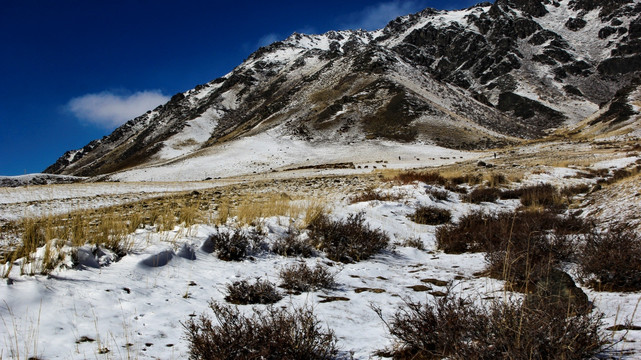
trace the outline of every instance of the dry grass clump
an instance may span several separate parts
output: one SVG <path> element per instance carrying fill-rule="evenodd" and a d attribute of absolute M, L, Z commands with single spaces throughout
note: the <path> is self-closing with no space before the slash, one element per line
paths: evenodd
<path fill-rule="evenodd" d="M 328 258 L 337 261 L 348 263 L 365 260 L 382 250 L 388 247 L 390 239 L 383 231 L 377 229 L 373 229 L 365 223 L 364 213 L 357 214 L 350 214 L 347 219 L 341 220 L 332 220 L 327 215 L 322 214 L 312 221 L 308 227 L 310 240 L 313 246 L 325 252 Z"/>
<path fill-rule="evenodd" d="M 249 251 L 254 250 L 259 248 L 263 238 L 256 232 L 245 232 L 240 229 L 236 229 L 235 231 L 226 232 L 218 231 L 210 235 L 205 241 L 203 245 L 203 250 L 207 252 L 217 252 L 217 257 L 222 260 L 227 261 L 239 261 L 245 258 Z"/>
<path fill-rule="evenodd" d="M 351 204 L 362 202 L 373 201 L 397 201 L 403 197 L 399 194 L 394 194 L 384 193 L 381 191 L 370 188 L 367 188 L 362 193 L 355 195 L 351 196 L 347 201 Z"/>
<path fill-rule="evenodd" d="M 488 178 L 486 183 L 488 187 L 497 187 L 508 183 L 508 179 L 507 178 L 504 174 L 500 173 L 492 173 L 487 176 L 487 178 Z"/>
<path fill-rule="evenodd" d="M 237 281 L 227 285 L 227 296 L 225 296 L 225 300 L 230 303 L 238 305 L 257 304 L 272 304 L 281 300 L 282 296 L 272 283 L 266 280 L 256 279 L 255 283 L 250 283 L 246 280 Z"/>
<path fill-rule="evenodd" d="M 565 207 L 564 201 L 558 190 L 552 184 L 539 184 L 537 185 L 525 187 L 521 189 L 522 193 L 520 197 L 521 204 L 526 207 L 541 207 L 551 209 L 561 209 Z"/>
<path fill-rule="evenodd" d="M 252 314 L 244 315 L 236 308 L 211 302 L 210 307 L 214 314 L 214 320 L 203 314 L 197 319 L 190 319 L 184 325 L 186 338 L 189 343 L 189 359 L 226 360 L 256 359 L 275 360 L 293 360 L 297 359 L 324 360 L 334 359 L 337 355 L 336 337 L 332 330 L 324 329 L 311 308 L 301 308 L 289 310 L 271 307 L 263 310 L 254 309 Z"/>
<path fill-rule="evenodd" d="M 300 238 L 300 231 L 294 227 L 290 227 L 284 236 L 277 239 L 271 246 L 271 251 L 276 254 L 283 256 L 299 256 L 307 258 L 314 255 L 314 247 L 307 241 Z"/>
<path fill-rule="evenodd" d="M 448 182 L 444 177 L 437 172 L 431 171 L 415 171 L 405 171 L 398 174 L 398 175 L 392 179 L 399 182 L 402 184 L 409 184 L 415 182 L 422 182 L 426 184 L 444 185 Z"/>
<path fill-rule="evenodd" d="M 335 285 L 335 274 L 329 271 L 327 267 L 322 265 L 318 264 L 313 268 L 311 268 L 305 263 L 298 263 L 284 268 L 281 270 L 279 275 L 282 282 L 280 286 L 286 289 L 299 292 L 315 291 L 321 289 L 332 289 Z"/>
<path fill-rule="evenodd" d="M 641 291 L 641 236 L 630 226 L 623 224 L 610 227 L 602 232 L 592 232 L 586 237 L 578 259 L 580 274 L 583 280 L 591 287 L 597 290 L 612 291 Z"/>
<path fill-rule="evenodd" d="M 447 359 L 565 359 L 569 360 L 590 358 L 601 351 L 607 343 L 603 334 L 599 332 L 603 314 L 582 313 L 569 316 L 567 309 L 545 301 L 535 304 L 529 301 L 508 300 L 504 301 L 494 301 L 486 305 L 472 305 L 466 300 L 448 294 L 427 304 L 407 302 L 396 312 L 388 322 L 384 320 L 380 309 L 375 309 L 395 341 L 395 348 L 380 353 L 400 360 Z"/>
<path fill-rule="evenodd" d="M 409 216 L 412 221 L 419 224 L 430 225 L 438 225 L 450 222 L 451 218 L 451 213 L 449 210 L 431 206 L 418 205 L 420 206 L 416 207 L 414 213 Z"/>

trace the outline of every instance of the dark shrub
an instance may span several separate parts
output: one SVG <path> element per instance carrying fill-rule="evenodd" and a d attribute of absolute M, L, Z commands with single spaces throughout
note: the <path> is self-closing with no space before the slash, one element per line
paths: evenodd
<path fill-rule="evenodd" d="M 604 315 L 595 313 L 584 313 L 568 316 L 567 306 L 556 306 L 553 302 L 545 301 L 534 307 L 529 302 L 513 301 L 502 302 L 496 301 L 486 308 L 480 309 L 480 314 L 474 317 L 469 325 L 472 330 L 469 335 L 469 340 L 455 358 L 462 359 L 562 359 L 568 360 L 589 359 L 602 351 L 606 343 L 605 336 L 598 331 Z"/>
<path fill-rule="evenodd" d="M 463 184 L 476 185 L 481 183 L 483 179 L 482 175 L 478 174 L 474 175 L 470 174 L 465 174 L 467 175 L 452 177 L 448 179 L 450 184 L 453 185 L 461 185 Z"/>
<path fill-rule="evenodd" d="M 354 204 L 354 203 L 370 201 L 378 200 L 379 201 L 392 201 L 399 200 L 402 196 L 395 194 L 385 194 L 380 191 L 375 190 L 371 188 L 368 188 L 361 193 L 353 196 L 349 198 L 349 203 Z"/>
<path fill-rule="evenodd" d="M 428 304 L 408 303 L 401 307 L 386 325 L 395 342 L 394 350 L 385 354 L 401 360 L 418 359 L 440 359 L 446 357 L 452 359 L 581 359 L 590 358 L 601 351 L 606 343 L 604 336 L 598 331 L 602 318 L 601 314 L 582 313 L 568 316 L 567 307 L 552 305 L 551 301 L 543 301 L 534 306 L 530 301 L 494 301 L 484 306 L 476 306 L 449 294 Z M 379 316 L 383 319 L 380 309 L 375 309 Z"/>
<path fill-rule="evenodd" d="M 479 204 L 482 202 L 493 202 L 498 199 L 501 192 L 499 189 L 493 188 L 487 188 L 481 187 L 475 189 L 468 195 L 465 198 L 467 201 L 475 204 Z"/>
<path fill-rule="evenodd" d="M 451 213 L 449 210 L 431 206 L 423 206 L 421 205 L 416 208 L 414 213 L 409 216 L 412 221 L 419 224 L 430 225 L 438 225 L 446 223 L 451 220 Z"/>
<path fill-rule="evenodd" d="M 300 238 L 298 230 L 290 227 L 284 237 L 278 239 L 272 244 L 271 251 L 279 255 L 286 256 L 295 256 L 310 257 L 314 255 L 314 250 L 311 244 L 307 241 Z"/>
<path fill-rule="evenodd" d="M 563 200 L 556 188 L 550 184 L 540 184 L 538 185 L 522 188 L 523 193 L 520 198 L 522 205 L 528 207 L 532 206 L 534 207 L 539 206 L 551 209 L 560 209 L 564 208 Z"/>
<path fill-rule="evenodd" d="M 506 281 L 515 290 L 531 289 L 539 280 L 548 276 L 550 270 L 560 262 L 569 260 L 574 252 L 573 237 L 567 235 L 573 233 L 564 228 L 569 224 L 573 226 L 581 227 L 583 223 L 575 218 L 565 218 L 551 212 L 526 211 L 524 212 L 506 213 L 491 215 L 476 212 L 461 218 L 458 224 L 442 226 L 436 230 L 437 247 L 447 253 L 478 252 L 485 252 L 489 275 Z"/>
<path fill-rule="evenodd" d="M 389 243 L 389 238 L 383 231 L 372 229 L 365 223 L 364 213 L 350 214 L 346 220 L 331 220 L 327 215 L 323 214 L 315 218 L 308 227 L 310 231 L 309 236 L 313 246 L 325 252 L 330 259 L 342 262 L 347 263 L 365 260 L 387 247 Z"/>
<path fill-rule="evenodd" d="M 238 261 L 243 259 L 247 254 L 249 250 L 257 247 L 261 240 L 259 235 L 256 233 L 246 233 L 240 230 L 237 230 L 231 233 L 229 232 L 217 232 L 209 236 L 203 246 L 203 250 L 207 252 L 212 252 L 217 251 L 218 258 L 225 261 Z"/>
<path fill-rule="evenodd" d="M 259 278 L 254 283 L 250 283 L 246 280 L 237 281 L 231 284 L 227 285 L 228 294 L 225 298 L 226 301 L 237 305 L 258 304 L 272 304 L 277 302 L 282 299 L 282 295 L 277 290 L 273 284 L 268 281 L 261 281 Z"/>
<path fill-rule="evenodd" d="M 436 188 L 431 188 L 427 190 L 426 189 L 426 194 L 430 195 L 433 199 L 441 201 L 448 201 L 449 197 L 449 192 L 444 190 L 440 190 Z"/>
<path fill-rule="evenodd" d="M 302 292 L 313 291 L 321 289 L 332 289 L 335 285 L 335 274 L 332 273 L 324 266 L 317 264 L 315 268 L 308 267 L 306 263 L 299 263 L 283 268 L 280 272 L 280 277 L 282 281 L 281 287 L 289 290 Z"/>
<path fill-rule="evenodd" d="M 501 199 L 520 199 L 520 198 L 523 194 L 524 193 L 523 188 L 519 188 L 515 189 L 510 189 L 502 190 L 499 195 Z"/>
<path fill-rule="evenodd" d="M 407 184 L 415 182 L 422 182 L 426 184 L 433 184 L 442 185 L 446 184 L 447 180 L 437 172 L 430 172 L 422 171 L 424 172 L 412 171 L 403 171 L 393 179 L 403 184 Z"/>
<path fill-rule="evenodd" d="M 490 187 L 496 187 L 500 185 L 506 184 L 508 181 L 505 175 L 501 173 L 491 173 L 489 177 L 487 184 Z"/>
<path fill-rule="evenodd" d="M 333 332 L 323 328 L 311 309 L 305 308 L 288 310 L 270 307 L 264 310 L 253 309 L 253 315 L 243 315 L 237 308 L 218 304 L 211 302 L 209 307 L 213 310 L 215 321 L 203 314 L 197 319 L 190 319 L 184 325 L 186 338 L 189 343 L 189 352 L 191 360 L 242 360 L 246 359 L 285 360 L 307 359 L 312 360 L 324 360 L 335 359 L 337 355 L 336 338 Z"/>
<path fill-rule="evenodd" d="M 560 194 L 569 198 L 578 194 L 581 194 L 588 193 L 591 189 L 590 185 L 586 184 L 581 184 L 572 186 L 566 187 L 565 187 L 561 190 Z"/>
<path fill-rule="evenodd" d="M 458 353 L 469 337 L 470 330 L 469 326 L 475 314 L 475 309 L 460 298 L 455 298 L 449 295 L 436 299 L 431 303 L 424 304 L 406 301 L 404 306 L 400 307 L 389 322 L 385 321 L 380 308 L 374 308 L 396 342 L 396 346 L 390 355 L 395 359 L 438 359 Z"/>
<path fill-rule="evenodd" d="M 579 257 L 579 268 L 582 279 L 591 287 L 597 290 L 614 291 L 641 291 L 641 237 L 631 226 L 625 225 L 613 226 L 602 232 L 592 232 L 587 236 Z"/>

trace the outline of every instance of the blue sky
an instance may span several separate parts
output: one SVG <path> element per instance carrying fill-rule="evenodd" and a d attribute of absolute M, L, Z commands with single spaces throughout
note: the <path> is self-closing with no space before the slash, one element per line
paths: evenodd
<path fill-rule="evenodd" d="M 369 30 L 380 28 L 397 16 L 416 12 L 428 7 L 443 9 L 459 9 L 481 2 L 474 0 L 445 1 L 437 0 L 388 0 L 384 1 L 326 0 L 321 2 L 279 1 L 252 2 L 240 1 L 92 0 L 1 0 L 0 5 L 0 138 L 0 175 L 15 175 L 42 171 L 66 151 L 82 147 L 92 140 L 108 134 L 120 124 L 166 101 L 175 93 L 182 92 L 226 74 L 259 47 L 285 38 L 294 32 L 321 33 L 331 30 L 363 28 Z"/>

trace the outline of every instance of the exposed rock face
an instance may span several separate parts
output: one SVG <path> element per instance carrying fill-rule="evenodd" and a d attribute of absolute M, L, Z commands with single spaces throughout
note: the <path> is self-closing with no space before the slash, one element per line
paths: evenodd
<path fill-rule="evenodd" d="M 619 90 L 624 89 L 641 74 L 641 0 L 497 0 L 494 4 L 482 3 L 468 9 L 448 12 L 429 9 L 393 20 L 383 29 L 374 32 L 344 31 L 315 35 L 294 34 L 287 39 L 259 49 L 230 74 L 175 96 L 167 103 L 125 124 L 108 136 L 90 143 L 81 150 L 67 152 L 45 172 L 90 176 L 121 170 L 132 166 L 169 162 L 203 148 L 275 128 L 282 134 L 312 142 L 348 142 L 382 139 L 404 142 L 420 141 L 455 148 L 468 149 L 507 144 L 521 138 L 538 137 L 561 125 L 579 122 L 612 101 Z"/>

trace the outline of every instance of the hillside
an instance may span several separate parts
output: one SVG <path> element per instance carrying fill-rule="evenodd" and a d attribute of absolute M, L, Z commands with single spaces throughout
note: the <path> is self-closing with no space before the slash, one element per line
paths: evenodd
<path fill-rule="evenodd" d="M 611 2 L 573 1 L 498 0 L 457 11 L 438 11 L 431 9 L 398 18 L 378 31 L 334 31 L 319 35 L 295 34 L 284 40 L 259 49 L 229 74 L 172 97 L 169 102 L 125 124 L 106 137 L 94 141 L 81 149 L 67 152 L 44 172 L 82 176 L 94 176 L 128 169 L 175 163 L 186 158 L 230 156 L 223 148 L 240 140 L 266 135 L 278 142 L 303 141 L 306 149 L 321 149 L 327 145 L 391 142 L 398 144 L 424 144 L 453 149 L 470 150 L 514 144 L 523 139 L 539 138 L 560 127 L 573 125 L 603 110 L 604 104 L 616 103 L 621 91 L 634 91 L 641 68 L 641 3 L 632 0 Z M 267 161 L 265 170 L 306 165 L 307 155 L 279 163 Z M 256 148 L 251 154 L 262 161 L 269 157 Z M 211 177 L 231 175 L 218 169 L 211 169 Z M 638 117 L 638 105 L 628 108 L 628 116 Z"/>

